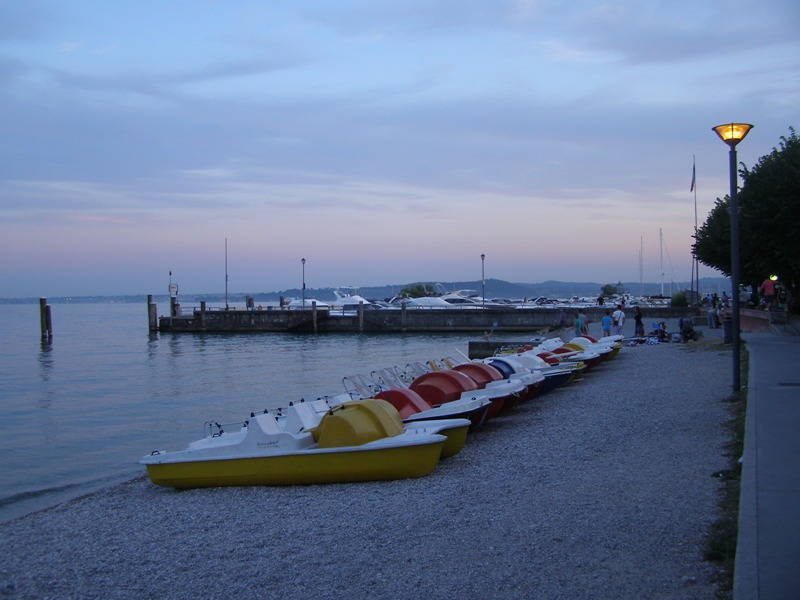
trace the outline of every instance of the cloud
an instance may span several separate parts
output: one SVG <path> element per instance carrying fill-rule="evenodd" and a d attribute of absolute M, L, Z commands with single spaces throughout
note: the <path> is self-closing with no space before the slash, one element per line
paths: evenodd
<path fill-rule="evenodd" d="M 63 53 L 70 53 L 74 52 L 80 48 L 84 43 L 77 41 L 68 41 L 66 42 L 62 42 L 58 47 L 59 51 Z"/>

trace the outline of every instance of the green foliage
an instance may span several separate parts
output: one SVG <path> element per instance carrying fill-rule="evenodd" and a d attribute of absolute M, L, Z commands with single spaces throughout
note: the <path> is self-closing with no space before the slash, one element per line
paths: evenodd
<path fill-rule="evenodd" d="M 404 287 L 399 294 L 401 297 L 410 298 L 415 298 L 433 296 L 438 295 L 432 286 L 424 283 L 415 283 Z"/>
<path fill-rule="evenodd" d="M 687 297 L 685 291 L 681 291 L 672 295 L 670 306 L 673 307 L 688 307 L 688 302 Z"/>
<path fill-rule="evenodd" d="M 616 295 L 618 292 L 617 286 L 610 284 L 604 284 L 601 289 L 601 295 L 604 297 L 608 297 Z"/>
<path fill-rule="evenodd" d="M 800 218 L 800 140 L 792 127 L 788 137 L 782 137 L 778 148 L 761 158 L 751 170 L 742 164 L 740 171 L 742 187 L 737 196 L 740 214 L 739 225 L 741 283 L 758 286 L 769 274 L 777 274 L 789 292 L 796 311 L 800 278 Z M 730 275 L 730 242 L 729 197 L 717 200 L 705 223 L 699 229 L 693 249 L 699 261 Z"/>

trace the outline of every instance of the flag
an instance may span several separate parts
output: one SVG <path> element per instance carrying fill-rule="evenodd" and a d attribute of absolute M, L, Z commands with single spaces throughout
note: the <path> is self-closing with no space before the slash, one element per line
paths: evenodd
<path fill-rule="evenodd" d="M 695 186 L 696 180 L 696 173 L 694 160 L 693 159 L 692 179 L 691 178 L 690 192 L 695 190 Z"/>

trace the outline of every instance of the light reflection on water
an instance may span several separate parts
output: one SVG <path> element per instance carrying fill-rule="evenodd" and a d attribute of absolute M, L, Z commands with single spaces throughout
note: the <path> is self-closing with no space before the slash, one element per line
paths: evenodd
<path fill-rule="evenodd" d="M 375 368 L 466 351 L 468 336 L 439 334 L 422 335 L 196 334 L 148 334 L 145 308 L 137 304 L 53 305 L 54 338 L 51 344 L 40 342 L 37 305 L 0 305 L 0 415 L 4 429 L 0 438 L 0 470 L 4 478 L 0 499 L 0 521 L 80 493 L 143 473 L 136 460 L 154 448 L 178 448 L 201 436 L 203 421 L 233 422 L 246 418 L 250 411 L 287 404 L 291 400 L 342 391 L 341 376 L 367 372 Z"/>

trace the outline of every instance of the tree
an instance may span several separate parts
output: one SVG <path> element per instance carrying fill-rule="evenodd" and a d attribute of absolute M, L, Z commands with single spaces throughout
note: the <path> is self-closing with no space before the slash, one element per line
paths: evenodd
<path fill-rule="evenodd" d="M 604 284 L 601 289 L 601 295 L 604 297 L 610 297 L 615 295 L 619 292 L 617 286 L 610 284 Z"/>
<path fill-rule="evenodd" d="M 670 306 L 673 307 L 688 307 L 688 302 L 685 290 L 672 294 Z"/>
<path fill-rule="evenodd" d="M 424 283 L 416 283 L 403 287 L 399 294 L 401 297 L 408 298 L 415 298 L 432 296 L 436 296 L 437 294 L 433 287 Z"/>
<path fill-rule="evenodd" d="M 789 137 L 782 137 L 779 146 L 763 157 L 750 170 L 742 164 L 740 171 L 742 186 L 737 198 L 740 210 L 740 259 L 741 281 L 755 287 L 769 275 L 776 273 L 794 301 L 793 308 L 797 311 L 798 287 L 800 283 L 800 219 L 800 139 L 793 128 L 789 128 Z M 696 256 L 701 262 L 730 275 L 730 246 L 729 197 L 718 201 L 699 231 L 693 248 Z"/>

